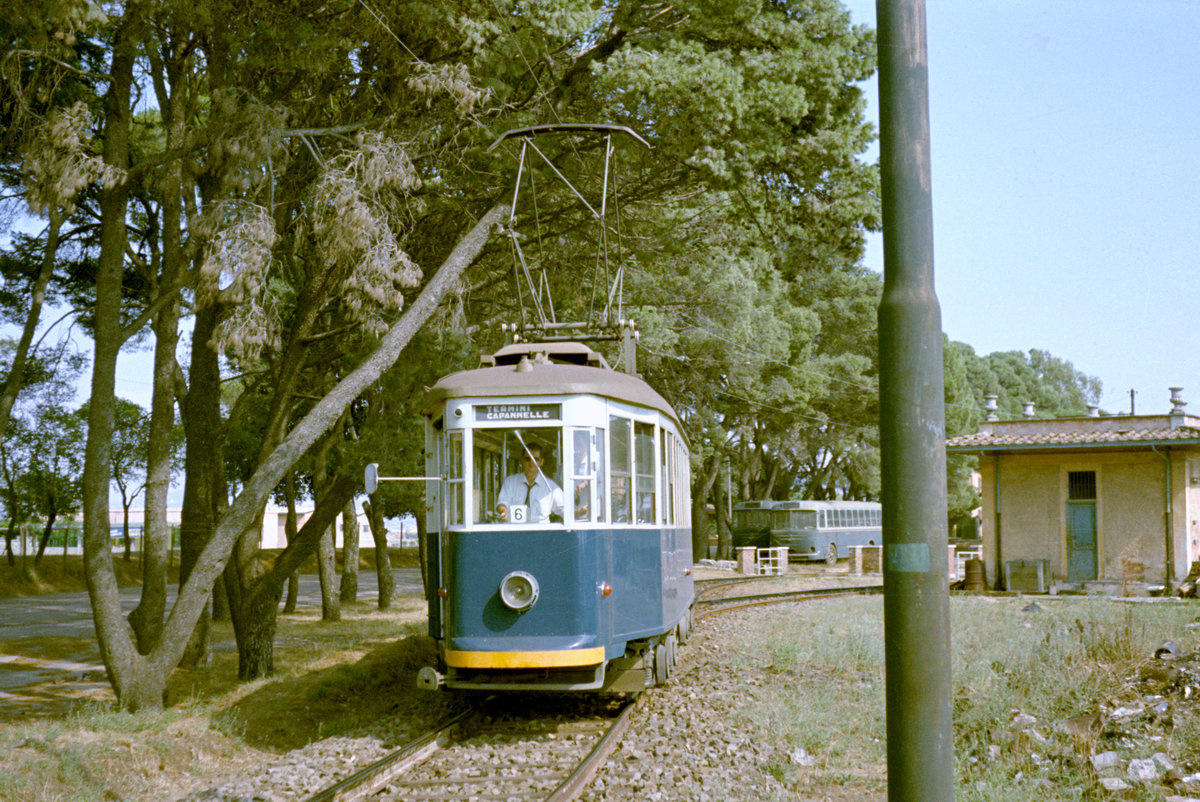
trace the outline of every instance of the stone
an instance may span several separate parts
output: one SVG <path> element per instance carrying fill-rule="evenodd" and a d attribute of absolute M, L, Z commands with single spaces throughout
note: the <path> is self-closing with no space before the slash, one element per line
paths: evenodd
<path fill-rule="evenodd" d="M 789 756 L 792 762 L 797 765 L 808 767 L 814 766 L 817 760 L 804 749 L 801 747 L 792 751 Z"/>
<path fill-rule="evenodd" d="M 1154 759 L 1131 759 L 1127 768 L 1126 776 L 1133 781 L 1146 783 L 1156 781 L 1161 773 L 1159 768 Z"/>
<path fill-rule="evenodd" d="M 1095 771 L 1101 771 L 1112 768 L 1119 768 L 1123 763 L 1123 761 L 1117 752 L 1110 750 L 1092 756 L 1090 760 Z"/>

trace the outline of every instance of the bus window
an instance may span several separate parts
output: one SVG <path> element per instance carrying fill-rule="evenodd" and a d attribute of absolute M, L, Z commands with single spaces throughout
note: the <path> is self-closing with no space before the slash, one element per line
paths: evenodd
<path fill-rule="evenodd" d="M 633 450 L 631 440 L 631 420 L 616 416 L 610 416 L 611 485 L 610 492 L 612 519 L 613 523 L 628 523 L 632 520 L 631 513 L 632 502 L 631 495 Z"/>
<path fill-rule="evenodd" d="M 654 467 L 654 424 L 637 422 L 634 427 L 635 462 L 636 516 L 637 523 L 656 523 Z"/>

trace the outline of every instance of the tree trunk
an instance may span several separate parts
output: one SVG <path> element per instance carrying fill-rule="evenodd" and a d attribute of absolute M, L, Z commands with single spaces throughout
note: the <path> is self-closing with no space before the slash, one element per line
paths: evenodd
<path fill-rule="evenodd" d="M 129 505 L 123 504 L 123 544 L 124 548 L 123 559 L 127 562 L 131 562 L 131 541 L 129 529 Z"/>
<path fill-rule="evenodd" d="M 40 538 L 37 552 L 35 558 L 35 566 L 39 564 L 49 540 L 52 534 L 53 526 L 57 516 L 55 508 L 57 504 L 51 504 L 51 510 L 47 517 L 47 521 Z"/>
<path fill-rule="evenodd" d="M 762 497 L 764 499 L 770 499 L 774 491 L 774 488 L 779 477 L 780 469 L 780 460 L 772 460 L 769 472 Z"/>
<path fill-rule="evenodd" d="M 322 621 L 337 621 L 341 618 L 339 597 L 336 588 L 336 578 L 334 535 L 334 527 L 330 526 L 320 540 L 318 555 L 318 569 L 322 601 Z"/>
<path fill-rule="evenodd" d="M 277 613 L 282 587 L 282 583 L 266 581 L 259 584 L 243 599 L 240 612 L 233 615 L 234 620 L 241 620 L 241 627 L 237 634 L 238 662 L 238 678 L 245 681 L 269 677 L 274 673 L 273 656 L 273 642 L 277 624 Z M 238 584 L 228 580 L 230 586 Z"/>
<path fill-rule="evenodd" d="M 167 507 L 172 465 L 172 434 L 175 422 L 175 383 L 178 367 L 176 356 L 181 301 L 173 287 L 179 274 L 185 269 L 185 256 L 182 246 L 183 205 L 180 188 L 184 186 L 184 162 L 177 159 L 164 165 L 162 187 L 170 187 L 162 196 L 162 265 L 156 289 L 158 294 L 169 292 L 173 296 L 155 316 L 153 327 L 155 342 L 151 412 L 148 440 L 142 539 L 142 587 L 139 602 L 130 615 L 140 652 L 147 655 L 161 636 L 166 605 L 171 529 L 167 519 Z M 168 152 L 182 145 L 187 124 L 185 112 L 186 82 L 181 80 L 181 65 L 176 48 L 163 49 L 177 57 L 166 59 L 167 82 L 156 81 L 155 86 L 167 131 L 166 147 Z"/>
<path fill-rule="evenodd" d="M 428 555 L 428 537 L 426 516 L 419 510 L 414 513 L 418 536 L 418 554 L 421 571 L 422 583 L 425 598 L 429 598 Z"/>
<path fill-rule="evenodd" d="M 343 546 L 342 550 L 343 564 L 343 571 L 341 576 L 339 598 L 340 602 L 344 604 L 351 604 L 357 602 L 359 555 L 359 536 L 356 509 L 352 498 L 346 505 L 342 515 L 343 525 Z"/>
<path fill-rule="evenodd" d="M 23 385 L 25 364 L 27 360 L 33 337 L 38 327 L 41 308 L 44 302 L 46 288 L 53 273 L 62 221 L 60 210 L 52 207 L 49 211 L 49 222 L 47 239 L 39 272 L 34 282 L 30 308 L 0 395 L 0 440 L 4 435 L 12 408 Z"/>
<path fill-rule="evenodd" d="M 226 575 L 222 574 L 216 580 L 212 589 L 211 610 L 211 616 L 213 621 L 223 622 L 232 620 L 230 596 Z"/>
<path fill-rule="evenodd" d="M 708 557 L 709 542 L 707 512 L 706 507 L 708 499 L 718 475 L 720 460 L 719 455 L 712 458 L 712 464 L 708 472 L 697 478 L 692 495 L 692 527 L 693 559 L 697 560 Z"/>
<path fill-rule="evenodd" d="M 123 707 L 161 706 L 167 676 L 182 656 L 208 601 L 212 584 L 231 554 L 234 542 L 249 525 L 259 521 L 264 503 L 277 484 L 323 434 L 336 424 L 345 409 L 392 365 L 486 243 L 492 228 L 507 217 L 510 207 L 502 202 L 491 208 L 463 238 L 394 326 L 384 335 L 378 348 L 324 397 L 317 402 L 245 482 L 242 491 L 225 513 L 201 552 L 168 617 L 160 641 L 150 655 L 139 661 L 119 614 L 117 590 L 111 561 L 87 566 L 94 611 L 106 609 L 111 602 L 112 613 L 97 614 L 98 637 L 113 686 Z M 102 438 L 92 429 L 88 439 L 90 474 L 85 470 L 86 511 L 103 513 L 103 539 L 107 540 L 107 447 L 103 451 L 104 463 L 96 460 Z M 300 531 L 295 551 L 289 545 L 271 573 L 297 569 L 296 555 L 308 548 L 345 502 L 342 498 L 327 520 L 319 519 L 317 511 Z M 115 325 L 119 305 L 120 277 L 100 274 L 111 283 L 104 285 L 109 321 L 98 315 L 97 324 Z M 109 428 L 99 434 L 111 436 L 113 374 L 94 366 L 93 387 L 107 388 Z M 99 554 L 96 517 L 85 514 L 85 554 Z M 337 499 L 339 491 L 352 495 L 359 481 L 347 477 L 335 480 L 330 496 Z M 114 57 L 113 86 L 124 86 L 127 91 L 132 79 L 132 58 L 128 65 L 128 75 L 118 68 Z M 123 52 L 119 25 L 115 52 Z M 116 349 L 111 349 L 111 367 L 115 366 Z M 94 473 L 103 467 L 102 484 Z M 96 352 L 108 359 L 109 351 Z"/>
<path fill-rule="evenodd" d="M 237 634 L 240 679 L 251 680 L 269 676 L 273 671 L 273 639 L 277 624 L 279 603 L 285 578 L 294 574 L 299 564 L 309 557 L 325 539 L 320 533 L 331 532 L 339 510 L 352 501 L 357 487 L 357 480 L 342 478 L 330 484 L 322 501 L 318 504 L 309 520 L 276 560 L 270 569 L 249 580 L 229 578 L 231 609 L 236 611 L 233 619 Z M 331 594 L 336 605 L 337 594 Z"/>
<path fill-rule="evenodd" d="M 724 459 L 717 462 L 720 466 L 717 479 L 714 483 L 713 489 L 714 509 L 718 535 L 717 558 L 723 560 L 732 559 L 732 545 L 728 511 L 729 497 L 727 492 L 728 486 L 726 480 L 728 476 L 728 470 L 725 466 Z"/>
<path fill-rule="evenodd" d="M 185 476 L 180 535 L 180 588 L 187 583 L 217 524 L 224 493 L 224 473 L 222 439 L 223 426 L 219 398 L 220 370 L 218 355 L 209 345 L 220 319 L 220 309 L 211 305 L 203 305 L 196 310 L 189 369 L 187 393 L 181 402 L 185 435 Z M 207 598 L 195 625 L 195 630 L 181 658 L 181 666 L 195 668 L 209 666 L 212 658 L 211 627 L 213 577 L 203 592 Z"/>
<path fill-rule="evenodd" d="M 118 354 L 123 341 L 120 318 L 129 186 L 123 181 L 100 191 L 100 252 L 96 269 L 94 323 L 95 344 L 83 480 L 84 566 L 100 651 L 120 707 L 132 711 L 161 707 L 168 671 L 147 664 L 136 651 L 121 610 L 109 539 L 108 502 L 111 473 L 111 444 L 115 423 L 115 373 Z M 139 5 L 130 3 L 114 31 L 109 86 L 104 105 L 104 161 L 114 169 L 125 171 L 129 160 L 128 142 L 131 124 L 131 89 L 141 21 Z"/>
<path fill-rule="evenodd" d="M 378 610 L 389 610 L 394 593 L 395 583 L 391 568 L 386 529 L 383 518 L 382 508 L 378 504 L 378 491 L 364 503 L 364 512 L 367 516 L 373 537 L 378 589 Z"/>
<path fill-rule="evenodd" d="M 230 616 L 234 629 L 238 652 L 238 677 L 244 680 L 263 678 L 273 674 L 273 638 L 276 627 L 278 604 L 282 588 L 281 582 L 272 585 L 270 580 L 263 581 L 264 572 L 259 569 L 256 559 L 260 529 L 252 525 L 245 529 L 223 574 Z"/>
<path fill-rule="evenodd" d="M 285 536 L 288 547 L 295 542 L 297 534 L 297 518 L 295 502 L 295 475 L 293 471 L 287 475 L 284 489 L 287 507 L 287 514 L 285 524 Z M 284 606 L 284 613 L 294 613 L 296 608 L 298 596 L 298 582 L 299 570 L 294 570 L 288 575 L 286 600 Z"/>

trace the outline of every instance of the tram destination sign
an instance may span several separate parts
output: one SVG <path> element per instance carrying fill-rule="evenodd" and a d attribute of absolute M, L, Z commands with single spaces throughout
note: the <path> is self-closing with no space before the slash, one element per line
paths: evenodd
<path fill-rule="evenodd" d="M 561 404 L 542 404 L 509 403 L 505 404 L 482 404 L 474 406 L 476 421 L 485 422 L 514 421 L 548 421 L 561 419 Z"/>

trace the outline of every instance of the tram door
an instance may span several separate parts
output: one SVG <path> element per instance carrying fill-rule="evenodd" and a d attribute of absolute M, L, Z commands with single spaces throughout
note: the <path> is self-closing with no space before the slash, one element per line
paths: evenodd
<path fill-rule="evenodd" d="M 1068 478 L 1067 525 L 1067 579 L 1071 581 L 1097 579 L 1097 542 L 1095 476 L 1095 471 L 1081 472 L 1070 472 Z"/>

